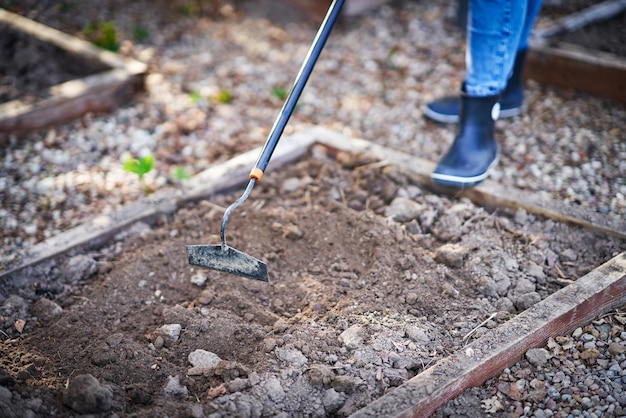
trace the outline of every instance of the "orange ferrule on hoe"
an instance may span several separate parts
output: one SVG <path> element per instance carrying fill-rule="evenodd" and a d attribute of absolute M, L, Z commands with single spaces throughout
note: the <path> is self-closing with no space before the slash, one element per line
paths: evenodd
<path fill-rule="evenodd" d="M 256 167 L 252 169 L 249 175 L 249 178 L 252 179 L 256 179 L 257 182 L 260 182 L 262 177 L 264 173 L 260 168 Z"/>

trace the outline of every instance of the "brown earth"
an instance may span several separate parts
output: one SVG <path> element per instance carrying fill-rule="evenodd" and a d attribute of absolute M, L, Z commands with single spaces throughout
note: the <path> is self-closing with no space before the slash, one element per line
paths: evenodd
<path fill-rule="evenodd" d="M 370 156 L 344 154 L 332 155 L 322 149 L 295 165 L 267 174 L 245 205 L 236 210 L 228 223 L 228 242 L 237 249 L 269 262 L 269 284 L 188 266 L 184 245 L 217 242 L 223 209 L 237 198 L 242 191 L 197 203 L 154 225 L 137 224 L 105 247 L 88 253 L 75 252 L 0 284 L 0 323 L 3 341 L 0 345 L 0 416 L 218 416 L 347 416 L 482 334 L 579 277 L 626 248 L 626 243 L 522 212 L 488 211 L 469 202 L 433 194 L 417 185 L 409 175 Z M 498 313 L 485 327 L 472 331 L 492 313 Z M 197 364 L 199 355 L 214 361 Z"/>
<path fill-rule="evenodd" d="M 484 333 L 625 249 L 626 243 L 525 213 L 490 212 L 464 200 L 459 201 L 432 194 L 415 184 L 409 175 L 368 155 L 339 154 L 333 157 L 324 149 L 316 149 L 315 154 L 292 166 L 267 174 L 246 203 L 231 214 L 226 235 L 231 246 L 268 262 L 271 282 L 265 283 L 207 270 L 193 269 L 186 261 L 185 244 L 216 243 L 224 208 L 241 194 L 215 197 L 179 211 L 171 219 L 161 218 L 156 226 L 137 225 L 99 251 L 68 256 L 3 284 L 2 331 L 0 383 L 20 396 L 0 400 L 1 416 L 74 416 L 81 412 L 105 416 L 231 416 L 302 416 L 347 416 Z M 492 313 L 498 313 L 486 326 L 464 338 Z M 215 361 L 208 364 L 191 364 L 201 354 Z M 87 386 L 85 374 L 97 378 Z"/>

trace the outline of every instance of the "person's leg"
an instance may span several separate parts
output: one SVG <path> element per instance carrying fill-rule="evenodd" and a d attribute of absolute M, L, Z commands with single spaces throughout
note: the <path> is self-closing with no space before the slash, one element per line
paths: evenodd
<path fill-rule="evenodd" d="M 466 62 L 467 68 L 466 79 L 461 92 L 460 129 L 451 147 L 441 160 L 431 176 L 434 182 L 455 187 L 472 187 L 486 178 L 489 170 L 497 161 L 498 148 L 494 136 L 495 121 L 499 113 L 499 98 L 506 85 L 514 63 L 523 28 L 527 7 L 527 0 L 470 0 Z"/>
<path fill-rule="evenodd" d="M 529 0 L 526 13 L 526 17 L 522 31 L 512 72 L 509 78 L 505 89 L 502 93 L 500 102 L 501 106 L 500 118 L 511 117 L 518 115 L 522 110 L 524 99 L 523 72 L 525 66 L 528 44 L 532 28 L 541 7 L 542 0 Z"/>
<path fill-rule="evenodd" d="M 522 77 L 525 64 L 528 41 L 535 20 L 540 10 L 542 2 L 541 0 L 529 0 L 522 30 L 512 71 L 507 83 L 506 87 L 502 93 L 500 102 L 501 106 L 501 118 L 517 116 L 522 110 L 524 97 L 523 92 L 523 81 Z M 460 103 L 460 96 L 447 96 L 426 104 L 422 109 L 425 116 L 438 122 L 447 123 L 456 123 L 459 121 Z"/>

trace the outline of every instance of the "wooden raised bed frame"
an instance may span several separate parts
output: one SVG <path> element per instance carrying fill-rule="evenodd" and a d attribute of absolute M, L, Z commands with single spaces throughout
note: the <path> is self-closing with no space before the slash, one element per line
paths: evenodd
<path fill-rule="evenodd" d="M 538 82 L 577 89 L 592 94 L 611 98 L 626 102 L 626 57 L 594 50 L 563 42 L 557 40 L 558 35 L 567 32 L 573 32 L 587 25 L 600 22 L 622 13 L 626 10 L 626 0 L 609 0 L 590 7 L 580 12 L 561 18 L 548 28 L 535 33 L 531 39 L 525 70 L 525 76 Z"/>
<path fill-rule="evenodd" d="M 106 66 L 109 70 L 79 79 L 69 81 L 49 88 L 50 97 L 30 105 L 18 99 L 0 105 L 0 139 L 3 134 L 22 134 L 76 118 L 88 112 L 101 112 L 110 111 L 130 101 L 138 91 L 143 90 L 147 68 L 145 64 L 96 47 L 87 42 L 19 15 L 0 9 L 0 22 L 14 30 L 28 35 L 41 41 L 52 44 L 86 61 L 93 62 Z"/>
<path fill-rule="evenodd" d="M 481 384 L 521 358 L 528 349 L 541 346 L 550 338 L 565 334 L 589 322 L 598 316 L 626 304 L 626 253 L 621 253 L 603 265 L 542 301 L 450 356 L 440 361 L 397 388 L 355 413 L 354 417 L 417 417 L 428 416 L 444 403 L 469 388 Z M 260 150 L 255 149 L 220 165 L 208 169 L 192 178 L 184 189 L 158 191 L 145 200 L 132 203 L 110 216 L 101 215 L 82 225 L 47 240 L 25 252 L 19 264 L 0 272 L 0 281 L 12 281 L 16 283 L 28 276 L 30 270 L 45 261 L 62 255 L 78 248 L 93 249 L 105 244 L 111 237 L 138 221 L 148 222 L 160 215 L 171 213 L 191 202 L 206 199 L 213 195 L 241 187 L 248 181 L 248 173 Z M 425 187 L 435 188 L 430 178 L 434 163 L 362 140 L 349 138 L 325 129 L 315 128 L 286 138 L 278 146 L 268 169 L 290 163 L 306 155 L 312 147 L 322 146 L 331 151 L 364 152 L 373 153 L 389 163 L 397 166 Z M 565 222 L 573 223 L 603 233 L 626 238 L 626 220 L 599 216 L 584 209 L 574 211 L 550 201 L 519 190 L 504 189 L 493 181 L 487 180 L 475 188 L 461 192 L 443 189 L 437 191 L 467 197 L 478 204 L 496 207 L 522 208 L 531 213 Z"/>

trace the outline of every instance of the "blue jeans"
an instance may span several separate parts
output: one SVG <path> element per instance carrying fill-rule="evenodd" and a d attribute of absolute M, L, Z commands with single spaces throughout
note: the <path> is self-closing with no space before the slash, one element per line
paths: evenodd
<path fill-rule="evenodd" d="M 470 0 L 467 30 L 466 74 L 465 87 L 466 93 L 471 96 L 489 96 L 498 94 L 504 89 L 511 74 L 517 52 L 527 48 L 532 26 L 541 6 L 541 0 Z"/>

